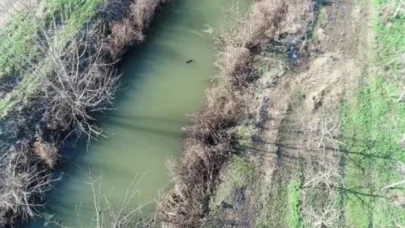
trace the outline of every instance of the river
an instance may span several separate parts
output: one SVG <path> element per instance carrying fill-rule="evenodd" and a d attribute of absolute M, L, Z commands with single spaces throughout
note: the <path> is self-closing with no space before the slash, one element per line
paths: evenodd
<path fill-rule="evenodd" d="M 129 52 L 121 64 L 120 69 L 122 73 L 122 89 L 118 94 L 115 103 L 115 110 L 107 113 L 101 120 L 101 125 L 106 132 L 106 138 L 100 138 L 89 145 L 80 142 L 69 154 L 61 168 L 63 175 L 62 180 L 56 183 L 55 189 L 49 195 L 44 215 L 51 215 L 56 219 L 62 221 L 62 225 L 68 227 L 91 227 L 95 217 L 94 196 L 90 182 L 95 182 L 94 188 L 107 195 L 110 203 L 117 207 L 125 198 L 126 191 L 138 193 L 128 206 L 135 208 L 156 198 L 160 192 L 164 192 L 171 184 L 167 164 L 169 160 L 178 159 L 182 150 L 181 142 L 185 132 L 181 129 L 188 124 L 188 115 L 198 110 L 201 106 L 209 80 L 214 74 L 215 46 L 210 35 L 203 32 L 207 25 L 216 28 L 224 18 L 224 11 L 230 8 L 237 1 L 227 0 L 173 0 L 158 12 L 145 43 Z M 152 214 L 156 204 L 151 203 L 144 207 L 144 215 Z M 36 220 L 27 227 L 44 227 L 44 220 Z M 243 0 L 241 7 L 247 8 L 249 0 Z M 191 59 L 195 61 L 188 64 L 186 62 Z"/>

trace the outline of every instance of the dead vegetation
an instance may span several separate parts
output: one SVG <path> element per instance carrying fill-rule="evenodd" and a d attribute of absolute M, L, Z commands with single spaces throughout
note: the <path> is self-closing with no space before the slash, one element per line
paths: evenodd
<path fill-rule="evenodd" d="M 102 131 L 89 122 L 94 120 L 91 115 L 97 112 L 101 112 L 111 107 L 118 84 L 119 77 L 117 77 L 112 67 L 112 63 L 107 61 L 105 46 L 104 42 L 96 40 L 89 40 L 87 33 L 92 31 L 85 31 L 78 35 L 77 39 L 71 42 L 66 49 L 56 50 L 51 58 L 55 67 L 51 76 L 43 77 L 44 93 L 44 99 L 49 100 L 51 107 L 50 114 L 54 122 L 66 129 L 70 129 L 73 126 L 77 127 L 80 132 L 84 132 L 92 136 L 99 136 Z"/>
<path fill-rule="evenodd" d="M 122 10 L 129 10 L 129 15 L 125 18 L 121 20 L 112 22 L 110 25 L 111 32 L 108 38 L 109 45 L 111 48 L 114 56 L 120 55 L 122 51 L 136 43 L 142 42 L 145 39 L 144 34 L 145 29 L 148 27 L 158 6 L 167 2 L 169 0 L 139 0 L 130 2 L 127 9 Z"/>
<path fill-rule="evenodd" d="M 310 1 L 300 0 L 285 0 L 281 1 L 269 0 L 263 0 L 254 3 L 252 8 L 246 18 L 237 14 L 231 17 L 235 24 L 229 30 L 216 36 L 221 49 L 218 55 L 218 60 L 217 64 L 221 73 L 207 92 L 204 108 L 192 118 L 192 124 L 188 127 L 187 137 L 184 142 L 184 155 L 174 169 L 174 179 L 175 185 L 166 197 L 159 202 L 158 211 L 159 222 L 169 227 L 199 227 L 210 213 L 209 202 L 218 182 L 218 175 L 223 166 L 232 154 L 237 153 L 237 140 L 233 130 L 237 123 L 241 114 L 246 114 L 254 96 L 253 87 L 256 80 L 260 75 L 254 64 L 261 52 L 274 42 L 294 43 L 294 39 L 288 42 L 287 37 L 295 37 L 296 42 L 302 38 L 306 31 L 308 25 L 312 19 L 312 5 Z"/>
<path fill-rule="evenodd" d="M 7 225 L 17 225 L 17 218 L 26 219 L 38 215 L 38 209 L 44 205 L 41 202 L 46 192 L 51 189 L 53 180 L 51 175 L 40 160 L 27 148 L 21 147 L 19 148 L 13 148 L 7 155 L 2 157 L 0 171 L 1 169 L 0 188 L 0 224 L 3 228 Z"/>
<path fill-rule="evenodd" d="M 221 48 L 217 62 L 221 73 L 214 85 L 209 89 L 203 110 L 195 116 L 184 144 L 185 154 L 175 168 L 174 176 L 175 186 L 161 203 L 158 210 L 162 223 L 168 227 L 205 227 L 215 212 L 214 220 L 225 221 L 224 227 L 307 227 L 337 227 L 346 225 L 344 195 L 351 194 L 356 197 L 363 192 L 345 187 L 343 164 L 349 157 L 339 150 L 343 146 L 338 107 L 343 98 L 350 98 L 366 64 L 365 51 L 368 45 L 361 27 L 368 23 L 356 21 L 352 1 L 341 1 L 328 5 L 326 20 L 335 19 L 326 26 L 324 33 L 329 38 L 321 41 L 316 46 L 306 39 L 316 20 L 315 4 L 322 4 L 326 1 L 278 1 L 262 0 L 254 3 L 247 19 L 237 14 L 230 17 L 235 24 L 228 32 L 215 35 Z M 245 183 L 245 204 L 242 210 L 250 221 L 239 223 L 243 220 L 237 200 L 219 201 L 217 211 L 210 207 L 209 202 L 218 192 L 220 184 L 229 185 L 229 180 L 219 179 L 230 156 L 237 153 L 259 168 L 257 184 L 264 189 L 256 190 L 257 186 Z M 246 153 L 238 150 L 238 138 L 233 129 L 252 118 L 258 133 L 254 136 L 254 148 L 248 148 Z M 286 60 L 272 61 L 276 56 L 268 54 L 274 50 L 288 52 L 291 47 L 298 50 L 297 54 L 303 59 L 299 49 L 315 51 L 307 54 L 308 59 L 296 65 L 297 70 L 284 68 L 284 64 L 274 64 Z M 404 194 L 391 194 L 390 198 L 403 208 Z M 401 181 L 391 186 L 403 185 Z M 295 186 L 290 189 L 291 183 Z"/>
<path fill-rule="evenodd" d="M 314 133 L 308 145 L 309 150 L 302 156 L 303 160 L 303 165 L 305 172 L 305 182 L 302 187 L 302 194 L 304 198 L 302 216 L 307 227 L 333 227 L 339 224 L 343 211 L 342 211 L 339 199 L 341 193 L 340 189 L 344 189 L 344 179 L 342 176 L 340 168 L 341 153 L 339 153 L 340 144 L 339 140 L 340 134 L 338 126 L 339 121 L 337 117 L 332 115 L 325 115 L 322 121 Z M 319 198 L 317 200 L 313 199 L 315 197 Z"/>
<path fill-rule="evenodd" d="M 111 108 L 115 93 L 119 85 L 119 78 L 114 69 L 114 65 L 125 51 L 129 47 L 144 40 L 143 33 L 151 21 L 155 8 L 166 0 L 149 0 L 145 1 L 132 1 L 128 3 L 124 1 L 114 1 L 107 3 L 105 7 L 119 4 L 117 7 L 126 8 L 125 4 L 129 4 L 129 11 L 118 21 L 106 22 L 99 18 L 94 19 L 88 23 L 63 46 L 65 36 L 58 36 L 58 30 L 63 30 L 65 25 L 57 25 L 58 15 L 53 15 L 50 28 L 40 28 L 40 37 L 32 39 L 46 57 L 53 69 L 50 74 L 44 75 L 39 69 L 34 72 L 38 77 L 42 78 L 41 85 L 43 85 L 40 97 L 50 104 L 49 114 L 54 127 L 61 127 L 65 129 L 76 129 L 79 134 L 83 132 L 90 137 L 96 137 L 102 135 L 102 130 L 93 124 L 93 114 L 104 111 Z M 111 9 L 106 8 L 107 12 Z"/>
<path fill-rule="evenodd" d="M 139 182 L 138 176 L 134 179 L 128 187 L 125 193 L 124 192 L 118 203 L 110 201 L 112 197 L 110 196 L 115 192 L 113 191 L 109 192 L 108 194 L 102 191 L 102 177 L 95 178 L 90 170 L 89 179 L 85 184 L 87 184 L 91 190 L 93 199 L 92 208 L 94 211 L 94 216 L 89 223 L 85 226 L 80 222 L 82 218 L 82 205 L 76 206 L 76 214 L 78 222 L 77 227 L 84 228 L 90 227 L 93 228 L 114 228 L 137 227 L 149 227 L 152 219 L 143 215 L 142 209 L 153 202 L 147 202 L 143 203 L 137 207 L 133 207 L 135 201 L 141 201 L 140 192 L 137 190 Z M 53 217 L 49 219 L 48 224 L 52 224 L 52 227 L 65 228 L 69 227 L 62 225 L 64 224 Z"/>
<path fill-rule="evenodd" d="M 231 85 L 226 85 L 231 87 L 227 90 L 221 90 L 222 94 L 216 100 L 207 101 L 205 108 L 193 119 L 193 123 L 187 130 L 188 137 L 184 142 L 184 149 L 186 153 L 179 163 L 174 168 L 175 181 L 176 185 L 163 201 L 161 201 L 158 209 L 162 220 L 176 227 L 183 227 L 198 226 L 200 219 L 209 212 L 209 197 L 215 187 L 217 175 L 223 164 L 234 151 L 235 139 L 232 130 L 239 111 L 242 110 L 244 104 L 236 92 L 241 90 Z M 213 98 L 211 94 L 207 94 L 208 99 Z"/>
<path fill-rule="evenodd" d="M 272 42 L 292 43 L 297 42 L 305 36 L 314 19 L 314 5 L 308 1 L 298 0 L 285 0 L 281 1 L 269 0 L 262 0 L 254 3 L 252 6 L 248 15 L 247 14 L 248 20 L 245 20 L 246 17 L 237 12 L 231 11 L 229 18 L 233 23 L 221 33 L 227 33 L 223 36 L 219 35 L 220 44 L 226 47 L 237 47 L 256 48 L 260 49 L 268 45 Z"/>
<path fill-rule="evenodd" d="M 135 191 L 136 187 L 132 184 L 127 191 L 118 206 L 113 206 L 109 200 L 109 196 L 101 191 L 101 180 L 94 180 L 88 183 L 91 187 L 93 194 L 93 201 L 95 212 L 95 217 L 92 223 L 91 227 L 97 228 L 112 227 L 110 228 L 121 227 L 137 227 L 144 226 L 144 223 L 142 213 L 142 205 L 137 208 L 132 208 L 131 204 L 136 196 L 139 196 L 139 192 Z"/>
<path fill-rule="evenodd" d="M 18 221 L 22 223 L 27 219 L 36 216 L 39 208 L 43 206 L 45 193 L 52 188 L 51 172 L 57 165 L 60 158 L 59 149 L 65 139 L 70 136 L 80 136 L 83 132 L 90 138 L 100 136 L 103 131 L 95 123 L 94 114 L 111 108 L 115 93 L 118 87 L 119 77 L 114 69 L 114 65 L 118 62 L 125 51 L 132 45 L 143 41 L 144 37 L 143 33 L 150 23 L 156 8 L 167 0 L 149 0 L 135 1 L 115 0 L 106 2 L 96 10 L 95 15 L 86 22 L 76 34 L 67 34 L 61 32 L 66 26 L 63 13 L 52 15 L 45 27 L 41 20 L 46 19 L 36 15 L 27 4 L 24 12 L 32 14 L 32 20 L 38 23 L 39 30 L 36 37 L 32 37 L 28 42 L 36 47 L 41 52 L 39 57 L 44 59 L 32 59 L 25 56 L 18 56 L 32 68 L 32 72 L 27 72 L 26 77 L 33 77 L 40 80 L 40 86 L 29 86 L 34 93 L 15 113 L 7 118 L 22 118 L 15 121 L 21 125 L 12 126 L 9 130 L 18 132 L 28 124 L 35 124 L 32 131 L 24 133 L 22 138 L 15 138 L 14 141 L 0 142 L 1 148 L 4 154 L 0 162 L 0 225 L 3 227 L 7 225 L 13 226 Z M 31 109 L 32 104 L 34 111 L 40 111 L 39 119 L 33 119 L 30 112 L 23 112 Z M 121 211 L 121 217 L 129 219 L 127 212 Z M 27 116 L 20 117 L 20 112 Z M 34 108 L 39 104 L 41 108 Z M 128 3 L 130 7 L 126 9 Z"/>
<path fill-rule="evenodd" d="M 37 155 L 48 167 L 52 169 L 56 167 L 57 163 L 59 160 L 60 156 L 58 152 L 58 149 L 53 145 L 49 143 L 44 141 L 44 140 L 41 136 L 37 135 L 36 137 L 36 141 L 33 143 L 32 148 L 33 153 Z"/>
<path fill-rule="evenodd" d="M 282 77 L 270 70 L 263 79 L 267 78 L 267 83 L 257 91 L 269 97 L 268 101 L 261 105 L 267 109 L 266 117 L 267 121 L 262 134 L 264 155 L 261 159 L 263 178 L 271 188 L 266 194 L 269 195 L 266 206 L 268 213 L 264 216 L 270 225 L 262 227 L 338 227 L 344 219 L 343 203 L 340 196 L 349 192 L 345 189 L 341 167 L 341 162 L 344 156 L 339 150 L 343 143 L 338 140 L 341 136 L 341 121 L 338 116 L 340 102 L 349 95 L 361 74 L 362 62 L 350 58 L 348 54 L 341 52 L 332 53 L 328 50 L 322 50 L 328 52 L 319 56 L 319 52 L 311 53 L 306 66 L 292 71 L 283 72 Z M 294 173 L 302 174 L 302 184 L 295 193 L 286 191 L 288 184 L 295 181 Z M 345 31 L 345 40 L 352 35 L 349 27 L 338 27 L 332 23 L 334 29 L 332 35 L 335 35 L 336 31 Z M 353 42 L 339 43 L 353 53 L 355 50 Z M 289 196 L 296 194 L 299 204 L 289 205 Z M 329 40 L 328 47 L 335 49 L 334 40 Z M 294 208 L 294 214 L 284 208 Z M 344 2 L 335 3 L 343 8 Z M 295 226 L 291 226 L 292 220 L 295 221 Z M 341 11 L 345 13 L 350 14 L 350 11 Z"/>

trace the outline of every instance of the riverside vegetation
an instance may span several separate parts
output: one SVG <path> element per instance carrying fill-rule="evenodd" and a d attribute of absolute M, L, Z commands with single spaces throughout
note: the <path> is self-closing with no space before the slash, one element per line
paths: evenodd
<path fill-rule="evenodd" d="M 45 192 L 51 189 L 53 180 L 50 170 L 56 167 L 59 159 L 59 149 L 66 138 L 84 134 L 90 138 L 101 136 L 103 131 L 94 124 L 93 114 L 110 108 L 119 84 L 119 78 L 114 69 L 114 65 L 129 47 L 144 40 L 144 32 L 150 22 L 157 7 L 167 1 L 163 0 L 142 0 L 138 1 L 122 0 L 103 1 L 99 0 L 84 1 L 80 0 L 67 1 L 45 0 L 30 4 L 20 1 L 3 9 L 10 14 L 0 34 L 0 49 L 2 53 L 0 60 L 0 117 L 1 121 L 0 140 L 1 155 L 0 192 L 0 226 L 19 226 L 21 222 L 36 215 L 44 200 Z"/>
<path fill-rule="evenodd" d="M 236 25 L 216 34 L 220 50 L 218 54 L 219 75 L 207 92 L 204 108 L 194 116 L 184 143 L 184 157 L 172 166 L 175 187 L 160 202 L 157 213 L 162 224 L 169 227 L 399 227 L 405 226 L 404 213 L 404 124 L 403 99 L 404 45 L 402 31 L 404 25 L 405 5 L 398 0 L 354 1 L 261 0 L 254 2 L 248 15 L 231 15 L 227 21 L 233 21 Z"/>
<path fill-rule="evenodd" d="M 260 97 L 257 85 L 262 73 L 261 68 L 272 67 L 271 63 L 283 65 L 288 58 L 282 53 L 290 47 L 294 49 L 301 45 L 313 20 L 313 9 L 310 1 L 284 1 L 263 0 L 254 3 L 247 17 L 237 14 L 231 15 L 231 19 L 236 23 L 217 35 L 217 41 L 222 50 L 218 54 L 218 65 L 220 69 L 220 74 L 214 82 L 212 87 L 207 91 L 205 105 L 202 110 L 194 118 L 188 129 L 188 136 L 184 143 L 185 153 L 179 163 L 173 166 L 175 182 L 174 188 L 161 202 L 158 208 L 158 213 L 165 224 L 174 227 L 225 226 L 236 225 L 244 227 L 249 226 L 254 222 L 254 208 L 246 205 L 246 188 L 257 176 L 254 170 L 254 165 L 249 162 L 248 149 L 254 147 L 255 143 L 252 139 L 256 126 L 262 125 L 266 117 L 261 115 L 268 110 L 259 110 L 255 107 L 259 99 L 268 100 L 265 96 Z M 226 212 L 227 208 L 235 211 L 230 213 Z"/>
<path fill-rule="evenodd" d="M 208 90 L 203 108 L 193 117 L 184 142 L 184 154 L 180 160 L 171 164 L 174 186 L 158 203 L 155 219 L 149 226 L 178 227 L 404 227 L 404 130 L 403 53 L 405 48 L 401 33 L 404 26 L 405 6 L 401 0 L 316 1 L 306 0 L 255 0 L 248 15 L 231 13 L 225 30 L 213 33 L 219 46 L 218 61 L 219 73 Z M 73 38 L 38 47 L 36 61 L 20 57 L 20 62 L 29 62 L 20 70 L 21 79 L 3 101 L 5 124 L 19 126 L 33 120 L 27 118 L 21 121 L 22 114 L 38 108 L 39 104 L 49 104 L 49 108 L 41 109 L 39 130 L 28 129 L 29 140 L 17 142 L 15 136 L 2 136 L 7 152 L 2 161 L 2 196 L 12 197 L 1 208 L 3 215 L 3 224 L 12 222 L 6 218 L 34 215 L 34 201 L 24 201 L 29 193 L 39 197 L 50 187 L 51 177 L 47 170 L 56 164 L 58 142 L 72 129 L 79 129 L 91 136 L 102 134 L 100 130 L 92 125 L 91 113 L 107 106 L 112 100 L 117 81 L 109 65 L 119 58 L 123 48 L 143 38 L 140 34 L 144 27 L 134 20 L 140 11 L 132 10 L 114 25 L 100 19 L 104 8 L 95 3 L 96 13 L 92 20 L 78 23 Z M 43 27 L 53 30 L 51 34 L 42 35 L 40 40 L 25 38 L 24 42 L 45 42 L 59 37 L 55 30 L 65 18 L 51 13 L 50 22 L 38 27 L 41 35 Z M 33 71 L 35 75 L 45 72 L 40 84 L 45 86 L 35 87 L 35 82 L 27 84 L 30 89 L 16 90 Z M 76 87 L 71 87 L 70 75 L 80 75 L 78 88 L 92 90 L 76 98 Z M 150 19 L 156 3 L 140 17 L 142 24 Z M 15 178 L 28 186 L 8 185 L 8 178 Z M 102 66 L 86 68 L 101 60 Z M 94 86 L 101 86 L 107 90 L 93 91 Z M 95 85 L 86 80 L 96 77 Z M 16 71 L 11 68 L 3 71 L 8 73 Z M 82 34 L 97 34 L 90 38 Z M 62 88 L 71 88 L 67 94 Z M 62 58 L 50 58 L 63 54 Z M 108 77 L 97 78 L 100 74 Z M 20 94 L 16 91 L 29 91 Z"/>

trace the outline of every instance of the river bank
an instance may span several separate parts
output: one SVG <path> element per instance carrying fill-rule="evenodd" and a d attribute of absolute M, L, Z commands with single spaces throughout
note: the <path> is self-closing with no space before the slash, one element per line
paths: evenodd
<path fill-rule="evenodd" d="M 217 61 L 221 71 L 214 84 L 208 91 L 204 108 L 194 116 L 192 124 L 187 129 L 188 136 L 184 143 L 185 154 L 173 168 L 175 186 L 167 196 L 161 200 L 158 215 L 164 225 L 170 227 L 363 227 L 375 226 L 382 227 L 404 225 L 404 192 L 402 187 L 404 175 L 403 112 L 403 42 L 399 35 L 403 25 L 404 5 L 399 1 L 323 1 L 289 0 L 277 1 L 264 0 L 255 2 L 247 18 L 239 16 L 231 17 L 230 21 L 237 21 L 238 25 L 229 29 L 227 34 L 219 33 L 218 44 L 222 47 Z"/>
<path fill-rule="evenodd" d="M 269 97 L 265 94 L 266 88 L 271 87 L 271 77 L 276 76 L 289 68 L 291 63 L 298 65 L 303 64 L 293 55 L 300 55 L 305 56 L 306 47 L 304 43 L 308 31 L 313 23 L 314 13 L 311 1 L 282 1 L 262 0 L 254 3 L 247 17 L 236 12 L 232 12 L 230 20 L 236 23 L 227 28 L 224 33 L 216 34 L 217 42 L 221 49 L 218 55 L 218 65 L 220 69 L 220 73 L 214 82 L 212 87 L 207 91 L 204 106 L 194 117 L 191 124 L 187 129 L 187 137 L 184 142 L 184 155 L 173 168 L 175 185 L 171 192 L 161 201 L 158 210 L 159 221 L 171 227 L 196 227 L 237 225 L 244 227 L 254 224 L 253 214 L 246 217 L 244 213 L 254 213 L 248 209 L 246 188 L 247 180 L 252 173 L 249 163 L 243 161 L 254 155 L 255 144 L 264 139 L 258 130 L 267 119 L 264 115 L 268 111 L 266 107 Z M 237 206 L 225 200 L 233 195 L 235 191 L 240 199 Z M 234 160 L 237 164 L 235 168 L 231 168 L 229 177 L 222 177 L 228 166 Z M 238 211 L 230 214 L 224 209 L 228 207 Z M 227 188 L 221 191 L 221 186 L 225 181 Z M 272 71 L 270 75 L 265 75 L 268 71 Z"/>
<path fill-rule="evenodd" d="M 167 227 L 347 227 L 400 227 L 405 225 L 404 192 L 404 144 L 405 118 L 403 83 L 405 45 L 403 41 L 404 5 L 398 0 L 360 1 L 340 0 L 335 2 L 304 0 L 263 0 L 254 2 L 248 16 L 232 11 L 227 21 L 224 31 L 208 27 L 206 32 L 213 34 L 219 47 L 218 60 L 219 74 L 212 82 L 202 109 L 193 116 L 191 124 L 185 128 L 187 136 L 183 143 L 184 153 L 179 161 L 170 164 L 174 182 L 173 188 L 159 200 L 156 215 L 146 224 Z M 17 192 L 21 183 L 28 183 L 27 189 L 35 192 L 37 196 L 50 189 L 50 168 L 56 166 L 58 142 L 63 138 L 54 128 L 68 130 L 76 123 L 98 135 L 100 128 L 93 128 L 92 121 L 82 122 L 83 117 L 92 117 L 79 108 L 72 119 L 64 115 L 67 106 L 51 106 L 53 102 L 31 99 L 29 103 L 36 106 L 11 112 L 27 118 L 22 120 L 11 119 L 3 130 L 28 125 L 17 132 L 7 131 L 10 135 L 1 135 L 3 144 L 9 151 L 2 161 L 7 172 L 2 172 L 2 187 L 15 182 L 3 177 L 17 177 Z M 30 209 L 31 203 L 40 201 L 30 201 L 22 207 L 1 206 L 9 224 L 21 210 Z M 152 119 L 154 128 L 140 128 L 152 134 L 178 135 L 180 132 L 155 127 L 168 119 Z M 0 103 L 0 107 L 22 107 L 15 104 L 16 94 L 27 89 L 24 82 L 20 90 L 10 86 L 13 93 Z M 109 119 L 113 124 L 138 129 L 132 121 L 120 122 L 120 116 Z M 100 227 L 103 220 L 101 210 L 96 202 L 96 215 L 90 222 L 98 221 L 95 227 Z M 56 112 L 53 121 L 43 115 L 47 104 Z M 108 38 L 105 42 L 120 48 L 130 41 L 123 39 L 113 42 Z M 115 34 L 132 34 L 139 38 L 143 36 L 117 26 Z M 152 137 L 148 134 L 148 139 L 163 141 L 161 137 Z M 63 70 L 63 59 L 55 62 Z M 89 57 L 85 62 L 91 63 L 98 59 Z M 11 109 L 0 111 L 6 117 Z M 27 124 L 37 120 L 41 120 L 39 125 Z M 109 53 L 110 62 L 117 55 Z M 63 71 L 53 71 L 58 75 L 64 75 Z M 75 46 L 67 45 L 69 50 L 75 50 Z M 124 106 L 133 104 L 132 98 Z M 30 140 L 17 141 L 22 137 Z M 101 82 L 111 85 L 109 80 Z M 106 210 L 116 215 L 114 210 Z M 106 75 L 115 75 L 108 71 Z M 151 112 L 145 112 L 148 118 Z"/>
<path fill-rule="evenodd" d="M 185 135 L 184 129 L 189 123 L 188 115 L 200 109 L 204 96 L 204 92 L 216 70 L 214 64 L 216 47 L 210 34 L 203 32 L 209 25 L 215 30 L 223 19 L 224 15 L 235 3 L 227 0 L 208 0 L 203 2 L 198 0 L 176 0 L 169 3 L 155 16 L 148 33 L 148 39 L 140 46 L 126 53 L 117 70 L 122 74 L 120 81 L 123 89 L 118 92 L 114 101 L 114 110 L 108 111 L 98 120 L 107 137 L 93 141 L 87 146 L 85 142 L 68 151 L 59 170 L 63 171 L 63 178 L 47 196 L 47 204 L 43 214 L 52 215 L 54 221 L 61 221 L 61 225 L 68 227 L 94 227 L 96 214 L 101 213 L 99 217 L 108 218 L 110 209 L 117 213 L 121 210 L 131 212 L 132 220 L 142 225 L 154 217 L 156 197 L 163 196 L 171 185 L 167 164 L 178 159 L 182 151 L 181 142 Z M 250 1 L 238 1 L 239 10 L 246 10 Z M 30 228 L 42 227 L 45 221 L 38 219 Z M 101 198 L 93 195 L 90 183 L 94 183 L 96 192 L 101 192 Z M 99 208 L 94 207 L 94 200 L 101 203 Z M 104 227 L 109 227 L 109 221 L 104 218 Z M 124 196 L 135 194 L 131 200 Z M 108 205 L 105 205 L 104 195 L 108 200 Z M 185 63 L 190 59 L 194 59 L 192 63 Z M 125 208 L 120 207 L 125 200 Z M 136 227 L 135 223 L 126 227 Z"/>
<path fill-rule="evenodd" d="M 0 223 L 2 227 L 18 225 L 25 220 L 36 215 L 45 198 L 45 193 L 52 188 L 53 179 L 51 170 L 58 166 L 59 158 L 59 149 L 67 137 L 77 137 L 83 133 L 89 138 L 101 136 L 102 130 L 94 125 L 93 114 L 110 108 L 118 85 L 118 78 L 114 66 L 128 48 L 144 40 L 144 32 L 149 25 L 155 11 L 164 1 L 119 1 L 103 2 L 95 0 L 93 1 L 71 1 L 67 3 L 63 1 L 41 1 L 34 7 L 24 7 L 15 10 L 0 34 L 0 48 L 4 53 L 0 59 L 0 80 L 2 85 L 0 99 L 1 126 L 0 137 L 2 156 L 1 162 L 0 211 Z"/>

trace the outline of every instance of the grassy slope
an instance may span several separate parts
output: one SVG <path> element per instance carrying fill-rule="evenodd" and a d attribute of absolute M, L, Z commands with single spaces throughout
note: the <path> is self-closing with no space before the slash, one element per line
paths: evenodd
<path fill-rule="evenodd" d="M 301 195 L 302 175 L 298 169 L 292 171 L 291 178 L 277 183 L 275 197 L 270 197 L 273 191 L 267 182 L 257 173 L 245 183 L 241 182 L 238 186 L 248 186 L 254 193 L 255 200 L 258 211 L 255 220 L 255 227 L 307 227 L 307 221 L 303 220 L 301 201 L 305 200 L 305 204 L 321 208 L 326 201 L 331 200 L 335 206 L 343 205 L 342 211 L 344 215 L 338 224 L 331 225 L 338 227 L 391 227 L 397 225 L 405 225 L 405 209 L 398 207 L 392 199 L 392 194 L 403 193 L 403 186 L 388 191 L 383 189 L 387 185 L 404 179 L 398 168 L 405 160 L 405 150 L 400 143 L 404 136 L 405 128 L 405 102 L 398 99 L 403 92 L 400 77 L 401 72 L 404 68 L 402 59 L 398 58 L 405 50 L 405 40 L 402 33 L 405 29 L 405 14 L 400 11 L 389 23 L 380 17 L 376 17 L 373 26 L 377 46 L 372 52 L 374 56 L 369 75 L 365 74 L 353 100 L 342 105 L 341 110 L 341 131 L 344 144 L 341 149 L 345 156 L 344 165 L 344 187 L 337 187 L 343 197 L 319 199 L 319 194 L 308 195 L 303 199 Z M 393 16 L 400 0 L 374 0 L 372 8 L 379 13 L 384 6 L 393 5 Z M 236 177 L 222 179 L 222 186 L 229 186 Z M 315 30 L 323 23 L 322 14 L 316 23 Z M 277 215 L 271 214 L 269 208 L 277 208 Z M 235 129 L 242 135 L 241 139 L 247 138 L 241 129 Z M 246 140 L 240 140 L 240 144 L 246 144 Z"/>
<path fill-rule="evenodd" d="M 26 9 L 17 13 L 12 18 L 9 24 L 3 30 L 0 35 L 0 52 L 3 53 L 0 57 L 0 77 L 6 74 L 18 75 L 22 78 L 21 82 L 9 93 L 4 98 L 0 99 L 0 119 L 6 116 L 7 114 L 17 103 L 26 101 L 35 92 L 39 82 L 39 77 L 48 74 L 52 69 L 52 65 L 45 55 L 33 42 L 41 28 L 50 29 L 53 17 L 63 20 L 63 25 L 58 27 L 58 30 L 53 38 L 55 41 L 57 48 L 61 48 L 76 34 L 83 24 L 91 18 L 95 14 L 95 9 L 101 2 L 101 0 L 72 0 L 68 1 L 58 0 L 43 0 L 36 9 L 31 12 Z M 31 15 L 41 15 L 41 17 Z"/>
<path fill-rule="evenodd" d="M 380 17 L 376 17 L 373 25 L 377 47 L 373 51 L 375 57 L 373 64 L 377 69 L 370 71 L 372 75 L 365 75 L 356 96 L 355 102 L 343 105 L 341 115 L 341 122 L 342 134 L 345 145 L 342 150 L 347 156 L 345 170 L 345 187 L 341 190 L 344 197 L 344 206 L 346 225 L 350 227 L 387 227 L 405 223 L 405 210 L 395 205 L 389 196 L 393 193 L 402 193 L 403 189 L 392 190 L 388 192 L 383 190 L 385 186 L 405 178 L 400 175 L 398 167 L 405 161 L 405 149 L 399 145 L 405 131 L 405 107 L 403 102 L 398 99 L 402 92 L 402 85 L 399 78 L 404 66 L 399 57 L 405 50 L 405 39 L 403 39 L 403 32 L 405 28 L 405 16 L 404 12 L 399 12 L 396 17 L 392 17 L 395 11 L 393 11 L 389 23 Z M 375 0 L 373 6 L 375 11 L 379 12 L 383 7 L 394 6 L 394 10 L 398 5 L 399 1 L 395 0 Z"/>
<path fill-rule="evenodd" d="M 253 210 L 245 206 L 242 210 L 248 213 L 255 213 L 250 219 L 251 225 L 264 228 L 271 227 L 284 227 L 299 228 L 304 227 L 301 212 L 301 189 L 303 182 L 303 175 L 299 167 L 284 167 L 285 164 L 281 164 L 276 175 L 274 180 L 269 181 L 261 174 L 259 168 L 256 163 L 244 157 L 234 155 L 222 171 L 221 178 L 221 182 L 217 188 L 214 196 L 211 200 L 210 207 L 214 220 L 218 220 L 229 221 L 221 212 L 221 202 L 225 202 L 231 205 L 236 205 L 238 204 L 233 197 L 234 192 L 238 189 L 244 188 L 250 193 L 251 199 L 246 201 L 247 205 L 253 202 Z M 292 129 L 297 128 L 295 120 L 296 115 L 298 115 L 304 101 L 301 92 L 298 90 L 291 104 L 291 112 L 283 125 L 279 144 L 290 144 L 292 139 L 288 132 Z M 254 147 L 252 140 L 253 131 L 252 126 L 240 121 L 240 125 L 234 128 L 240 148 L 249 148 Z M 234 217 L 247 216 L 245 215 L 235 214 Z M 239 152 L 244 155 L 244 150 Z M 214 225 L 219 225 L 215 222 Z"/>

